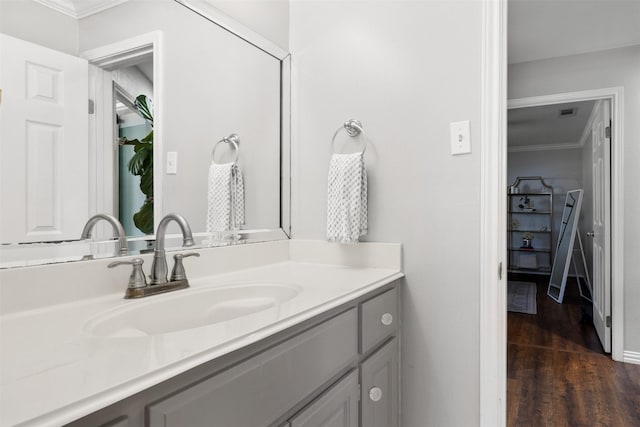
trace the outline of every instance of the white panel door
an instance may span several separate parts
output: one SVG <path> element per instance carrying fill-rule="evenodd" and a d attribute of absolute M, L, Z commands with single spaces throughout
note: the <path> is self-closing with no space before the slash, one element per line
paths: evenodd
<path fill-rule="evenodd" d="M 593 148 L 593 230 L 590 234 L 593 241 L 593 317 L 596 330 L 605 352 L 611 352 L 611 327 L 607 325 L 607 317 L 611 317 L 611 287 L 610 238 L 611 221 L 610 202 L 610 146 L 611 138 L 606 129 L 610 124 L 611 113 L 609 101 L 602 101 L 592 128 Z"/>
<path fill-rule="evenodd" d="M 82 59 L 15 38 L 0 34 L 0 87 L 3 91 L 0 112 L 0 200 L 2 204 L 0 220 L 0 239 L 2 243 L 17 242 L 52 241 L 78 238 L 88 217 L 88 62 Z"/>

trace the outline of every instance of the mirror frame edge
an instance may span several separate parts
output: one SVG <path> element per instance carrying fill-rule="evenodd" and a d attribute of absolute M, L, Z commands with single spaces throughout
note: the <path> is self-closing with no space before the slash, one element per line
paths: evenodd
<path fill-rule="evenodd" d="M 291 55 L 287 54 L 281 61 L 281 95 L 280 99 L 281 107 L 281 136 L 280 159 L 280 173 L 281 177 L 280 182 L 281 187 L 280 196 L 280 227 L 288 239 L 292 238 L 291 209 L 292 166 L 291 161 L 291 107 L 292 103 L 291 94 Z"/>
<path fill-rule="evenodd" d="M 230 16 L 222 12 L 205 0 L 173 0 L 200 15 L 214 24 L 222 28 L 282 62 L 286 58 L 291 54 L 282 48 Z"/>
<path fill-rule="evenodd" d="M 176 2 L 259 49 L 278 60 L 280 64 L 280 178 L 280 230 L 282 235 L 278 238 L 272 240 L 290 239 L 292 235 L 291 218 L 291 85 L 291 54 L 277 45 L 233 18 L 220 11 L 205 0 L 173 0 Z"/>

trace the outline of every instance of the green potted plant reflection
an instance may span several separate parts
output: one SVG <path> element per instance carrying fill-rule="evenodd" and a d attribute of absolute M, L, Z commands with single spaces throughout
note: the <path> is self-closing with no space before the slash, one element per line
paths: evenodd
<path fill-rule="evenodd" d="M 145 200 L 139 211 L 133 215 L 133 219 L 135 226 L 145 234 L 152 234 L 154 230 L 153 165 L 153 118 L 151 100 L 144 95 L 139 95 L 135 100 L 135 106 L 142 117 L 148 121 L 152 128 L 151 132 L 141 140 L 136 139 L 130 140 L 124 138 L 120 140 L 120 144 L 125 145 L 132 145 L 134 148 L 134 153 L 127 166 L 129 171 L 136 176 L 140 176 L 140 189 L 145 196 Z"/>

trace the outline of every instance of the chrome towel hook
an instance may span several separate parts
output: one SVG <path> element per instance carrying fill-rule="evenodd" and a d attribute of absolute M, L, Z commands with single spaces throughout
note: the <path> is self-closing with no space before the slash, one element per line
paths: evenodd
<path fill-rule="evenodd" d="M 335 141 L 336 137 L 341 130 L 344 129 L 350 137 L 355 137 L 361 134 L 364 138 L 365 135 L 362 124 L 359 120 L 355 119 L 349 119 L 340 127 L 337 130 L 334 134 L 332 140 L 332 151 L 335 155 Z M 364 153 L 366 149 L 366 140 L 363 139 L 363 147 L 361 152 Z"/>
<path fill-rule="evenodd" d="M 223 138 L 215 144 L 212 150 L 211 157 L 212 155 L 212 162 L 215 163 L 214 156 L 216 150 L 221 143 L 226 143 L 232 145 L 235 151 L 235 156 L 232 163 L 236 163 L 239 157 L 239 147 L 240 139 L 238 135 L 233 133 L 226 137 Z"/>

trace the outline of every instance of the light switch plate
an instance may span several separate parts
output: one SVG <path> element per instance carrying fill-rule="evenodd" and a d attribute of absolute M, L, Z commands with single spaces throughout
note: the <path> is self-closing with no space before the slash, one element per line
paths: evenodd
<path fill-rule="evenodd" d="M 171 175 L 177 174 L 177 152 L 167 152 L 166 159 L 166 173 L 169 174 L 173 174 Z"/>
<path fill-rule="evenodd" d="M 470 121 L 460 121 L 458 122 L 451 122 L 450 127 L 451 155 L 455 155 L 471 153 L 470 134 Z"/>

